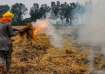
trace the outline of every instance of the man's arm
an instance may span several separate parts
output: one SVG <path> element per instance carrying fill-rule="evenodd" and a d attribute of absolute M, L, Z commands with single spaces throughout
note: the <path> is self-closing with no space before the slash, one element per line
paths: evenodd
<path fill-rule="evenodd" d="M 14 28 L 10 25 L 8 25 L 7 28 L 7 33 L 9 37 L 14 36 L 16 35 L 18 30 Z"/>

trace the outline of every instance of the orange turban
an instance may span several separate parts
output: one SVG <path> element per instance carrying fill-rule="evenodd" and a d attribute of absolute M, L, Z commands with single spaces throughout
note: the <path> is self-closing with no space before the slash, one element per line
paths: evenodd
<path fill-rule="evenodd" d="M 3 24 L 8 23 L 12 22 L 12 18 L 14 17 L 14 14 L 9 11 L 7 11 L 7 12 L 3 14 L 3 15 L 0 19 L 0 23 L 5 23 Z"/>

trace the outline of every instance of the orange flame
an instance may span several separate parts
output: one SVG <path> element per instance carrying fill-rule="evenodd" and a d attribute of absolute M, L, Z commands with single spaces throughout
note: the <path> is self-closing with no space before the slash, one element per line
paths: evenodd
<path fill-rule="evenodd" d="M 33 37 L 35 37 L 35 35 L 42 33 L 46 31 L 48 27 L 48 21 L 46 20 L 42 20 L 40 21 L 41 20 L 37 21 L 37 22 L 33 24 Z"/>

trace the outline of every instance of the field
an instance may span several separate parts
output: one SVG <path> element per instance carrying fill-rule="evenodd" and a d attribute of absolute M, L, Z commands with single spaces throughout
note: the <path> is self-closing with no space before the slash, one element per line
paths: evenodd
<path fill-rule="evenodd" d="M 57 48 L 53 47 L 50 43 L 49 38 L 46 34 L 42 33 L 36 36 L 35 39 L 30 39 L 30 40 L 26 38 L 26 35 L 22 36 L 22 37 L 18 35 L 12 38 L 14 39 L 13 44 L 12 62 L 11 64 L 10 73 L 8 74 L 94 74 L 90 72 L 90 66 L 88 57 L 92 49 L 88 47 L 82 45 L 78 43 L 77 44 L 74 38 L 73 40 L 72 33 L 68 35 L 67 34 L 63 35 L 64 47 L 62 48 Z M 105 60 L 103 55 L 97 54 L 94 61 L 94 65 L 96 69 L 96 70 L 100 70 L 104 69 L 105 65 Z M 64 29 L 59 29 L 59 31 L 60 31 Z M 63 33 L 65 31 L 62 31 L 62 32 Z"/>

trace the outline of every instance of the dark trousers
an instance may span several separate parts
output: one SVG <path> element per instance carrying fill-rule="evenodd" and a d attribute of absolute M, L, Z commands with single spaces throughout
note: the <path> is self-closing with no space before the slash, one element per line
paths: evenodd
<path fill-rule="evenodd" d="M 10 51 L 0 51 L 0 65 L 3 65 L 6 72 L 8 72 L 10 68 L 11 62 L 11 56 L 12 50 L 8 50 Z"/>

